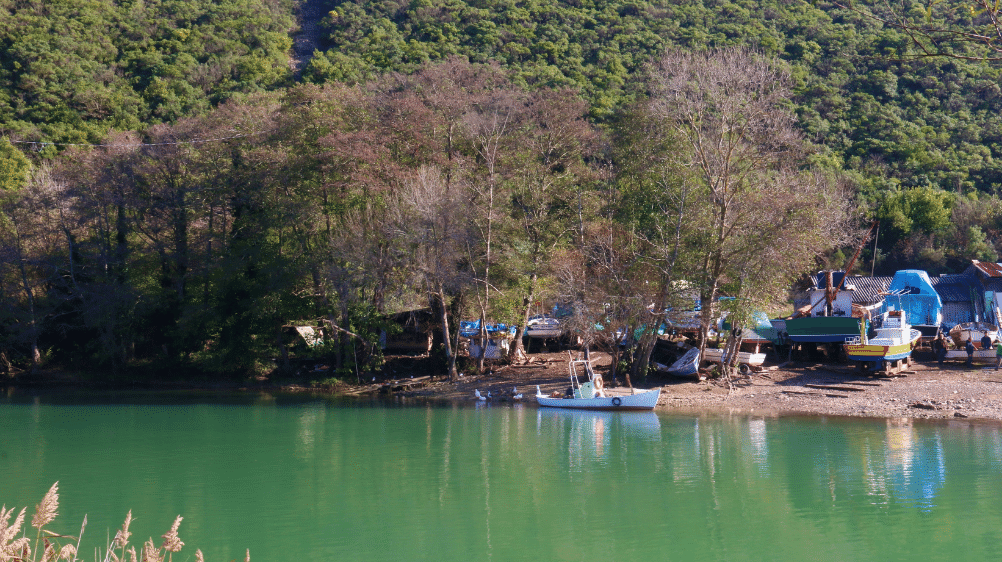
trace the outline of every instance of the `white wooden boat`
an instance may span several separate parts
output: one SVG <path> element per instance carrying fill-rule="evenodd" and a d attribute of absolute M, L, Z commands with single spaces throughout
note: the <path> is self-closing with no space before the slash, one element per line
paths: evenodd
<path fill-rule="evenodd" d="M 483 356 L 487 359 L 502 359 L 506 357 L 509 351 L 510 345 L 510 340 L 506 338 L 488 338 L 486 341 L 486 349 Z M 470 340 L 468 353 L 469 357 L 478 358 L 481 352 L 481 341 L 478 337 Z"/>
<path fill-rule="evenodd" d="M 766 354 L 762 353 L 738 352 L 737 357 L 737 362 L 741 365 L 760 366 L 765 362 Z M 705 348 L 702 359 L 705 361 L 716 363 L 721 363 L 723 359 L 724 349 Z"/>
<path fill-rule="evenodd" d="M 548 396 L 541 393 L 538 386 L 536 397 L 538 404 L 545 407 L 599 410 L 654 410 L 660 395 L 660 388 L 631 394 L 607 393 L 604 388 L 604 384 L 600 375 L 595 374 L 591 367 L 590 361 L 582 360 L 569 361 L 570 382 L 572 391 L 572 396 Z M 583 367 L 588 378 L 587 382 L 580 382 L 577 373 L 577 366 Z"/>
<path fill-rule="evenodd" d="M 993 324 L 986 322 L 967 322 L 958 324 L 951 329 L 949 334 L 957 348 L 963 348 L 967 340 L 971 340 L 977 349 L 980 349 L 982 337 L 987 334 L 991 339 L 993 346 L 999 339 L 999 328 Z"/>
<path fill-rule="evenodd" d="M 996 354 L 995 350 L 990 349 L 988 350 L 975 350 L 972 359 L 975 361 L 985 361 L 992 362 L 996 361 Z M 948 350 L 946 353 L 945 359 L 950 360 L 961 360 L 965 361 L 969 358 L 967 353 L 963 348 L 958 350 Z"/>
<path fill-rule="evenodd" d="M 532 338 L 539 338 L 543 339 L 560 337 L 563 331 L 559 321 L 555 318 L 544 315 L 531 317 L 526 323 L 525 336 Z"/>

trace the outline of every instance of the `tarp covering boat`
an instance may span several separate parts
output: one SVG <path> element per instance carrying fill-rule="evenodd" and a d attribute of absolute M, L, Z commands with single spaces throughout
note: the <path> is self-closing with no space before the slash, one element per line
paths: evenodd
<path fill-rule="evenodd" d="M 899 270 L 895 274 L 888 288 L 881 312 L 885 312 L 889 310 L 901 310 L 905 312 L 910 324 L 915 325 L 938 326 L 942 321 L 942 302 L 927 273 L 922 270 Z"/>

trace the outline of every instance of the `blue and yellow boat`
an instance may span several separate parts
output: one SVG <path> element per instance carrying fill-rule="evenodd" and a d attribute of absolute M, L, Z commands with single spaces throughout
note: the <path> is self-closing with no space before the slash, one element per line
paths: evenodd
<path fill-rule="evenodd" d="M 876 363 L 875 368 L 885 367 L 885 362 L 894 362 L 907 359 L 921 336 L 919 330 L 913 329 L 907 321 L 905 312 L 901 310 L 888 310 L 880 316 L 880 322 L 873 337 L 869 337 L 865 330 L 861 330 L 859 335 L 847 341 L 844 346 L 849 360 L 864 363 Z"/>

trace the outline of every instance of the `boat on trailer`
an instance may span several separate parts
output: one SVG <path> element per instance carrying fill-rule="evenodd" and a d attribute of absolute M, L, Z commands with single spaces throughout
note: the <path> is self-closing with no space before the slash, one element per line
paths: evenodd
<path fill-rule="evenodd" d="M 629 394 L 613 393 L 606 391 L 601 375 L 594 373 L 590 360 L 573 360 L 568 363 L 570 382 L 569 395 L 548 396 L 542 393 L 537 385 L 536 398 L 538 405 L 546 407 L 584 409 L 593 410 L 653 410 L 657 404 L 660 394 L 660 388 Z M 582 368 L 587 378 L 586 382 L 581 382 L 578 373 L 578 367 Z"/>

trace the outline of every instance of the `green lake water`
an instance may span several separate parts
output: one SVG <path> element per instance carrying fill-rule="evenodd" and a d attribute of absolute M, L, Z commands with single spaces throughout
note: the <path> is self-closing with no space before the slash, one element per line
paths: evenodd
<path fill-rule="evenodd" d="M 177 514 L 185 516 L 179 533 L 186 546 L 174 560 L 193 560 L 194 548 L 201 548 L 210 562 L 240 560 L 248 547 L 254 561 L 502 561 L 765 560 L 774 561 L 1001 560 L 1002 548 L 1002 425 L 982 423 L 922 423 L 903 420 L 594 413 L 541 409 L 531 405 L 432 405 L 417 403 L 347 401 L 262 395 L 75 393 L 32 395 L 12 391 L 0 396 L 0 505 L 34 508 L 53 481 L 60 481 L 60 514 L 52 529 L 75 535 L 86 512 L 89 521 L 81 554 L 92 561 L 94 548 L 106 542 L 131 508 L 135 545 L 152 536 L 158 544 Z"/>

